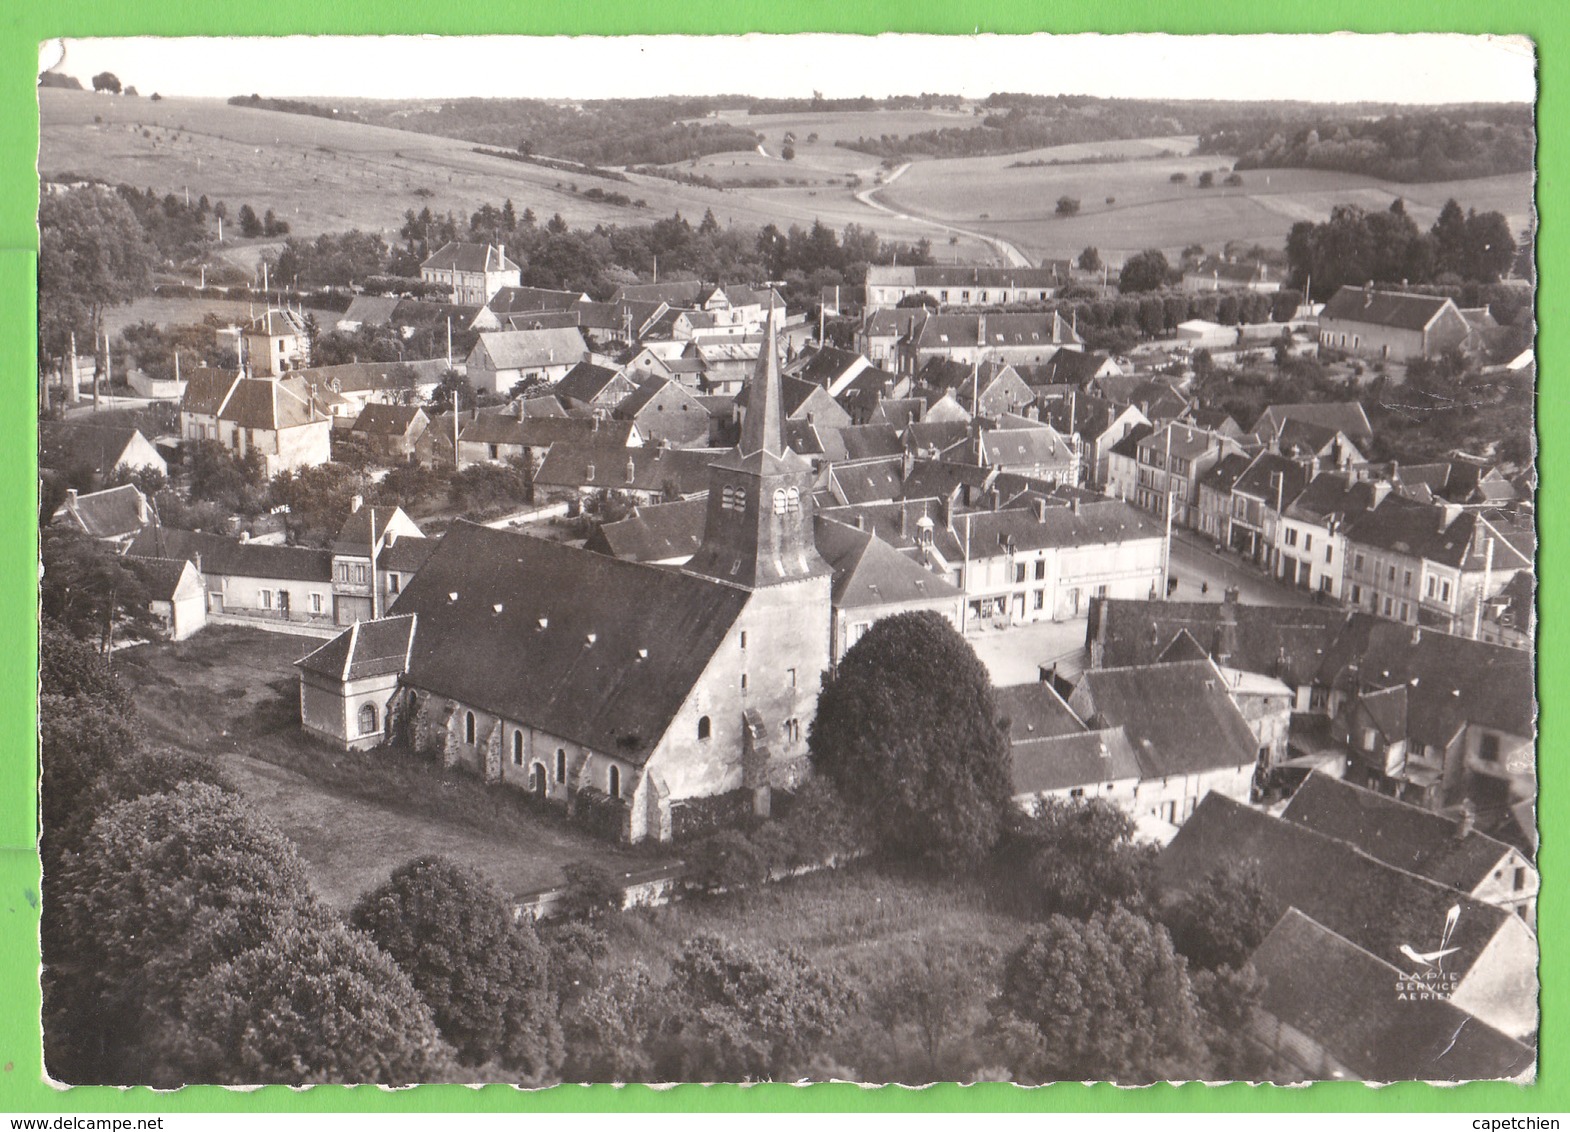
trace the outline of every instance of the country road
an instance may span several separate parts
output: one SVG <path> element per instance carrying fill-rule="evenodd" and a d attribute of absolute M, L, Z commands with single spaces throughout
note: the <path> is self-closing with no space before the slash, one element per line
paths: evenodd
<path fill-rule="evenodd" d="M 946 233 L 953 233 L 979 240 L 989 246 L 1011 266 L 1029 267 L 1033 264 L 1016 246 L 1000 238 L 976 231 L 938 222 L 925 217 L 900 212 L 876 200 L 876 194 L 886 188 L 902 175 L 911 166 L 908 161 L 894 170 L 881 184 L 857 191 L 854 195 L 857 200 L 868 207 L 899 219 L 928 226 Z"/>

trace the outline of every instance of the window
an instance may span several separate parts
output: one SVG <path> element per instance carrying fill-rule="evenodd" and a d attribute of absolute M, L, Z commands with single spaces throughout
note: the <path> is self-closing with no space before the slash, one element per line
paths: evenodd
<path fill-rule="evenodd" d="M 1513 889 L 1517 891 L 1524 889 L 1527 885 L 1527 869 L 1523 867 L 1518 867 L 1514 869 L 1513 884 Z"/>
<path fill-rule="evenodd" d="M 1354 569 L 1361 572 L 1364 568 L 1364 556 L 1360 553 L 1354 555 Z"/>
<path fill-rule="evenodd" d="M 1364 728 L 1362 732 L 1362 748 L 1366 751 L 1375 751 L 1377 742 L 1377 732 L 1372 728 Z"/>
<path fill-rule="evenodd" d="M 1033 607 L 1036 610 L 1042 610 L 1044 607 L 1044 590 L 1037 590 L 1034 592 Z"/>
<path fill-rule="evenodd" d="M 793 718 L 785 721 L 782 728 L 786 740 L 791 743 L 796 743 L 800 741 L 801 737 L 800 721 Z"/>
<path fill-rule="evenodd" d="M 1384 600 L 1383 610 L 1386 617 L 1392 616 L 1392 599 L 1387 596 Z"/>
<path fill-rule="evenodd" d="M 747 690 L 748 682 L 747 673 L 742 673 L 740 677 L 740 686 L 743 691 Z"/>
<path fill-rule="evenodd" d="M 1312 547 L 1312 533 L 1305 533 L 1304 542 L 1304 552 L 1311 551 Z"/>
<path fill-rule="evenodd" d="M 1046 563 L 1045 559 L 1040 559 L 1035 564 L 1035 571 L 1034 576 L 1036 580 L 1044 580 L 1046 575 Z"/>
<path fill-rule="evenodd" d="M 1426 577 L 1426 594 L 1429 598 L 1433 598 L 1436 594 L 1437 588 L 1437 580 L 1432 574 Z"/>
<path fill-rule="evenodd" d="M 1412 573 L 1409 569 L 1404 572 L 1404 580 L 1403 584 L 1405 589 L 1410 589 L 1412 584 Z"/>
<path fill-rule="evenodd" d="M 1333 560 L 1333 545 L 1326 545 L 1324 557 L 1326 563 L 1331 563 Z"/>
<path fill-rule="evenodd" d="M 387 575 L 388 583 L 388 593 L 395 594 L 399 593 L 400 582 L 399 575 L 394 573 Z"/>
<path fill-rule="evenodd" d="M 1390 584 L 1394 584 L 1396 577 L 1396 567 L 1392 565 L 1387 568 L 1387 579 Z"/>
<path fill-rule="evenodd" d="M 791 487 L 786 490 L 786 499 L 787 511 L 790 513 L 797 513 L 800 508 L 800 494 L 798 488 Z"/>
<path fill-rule="evenodd" d="M 1499 735 L 1491 733 L 1485 733 L 1481 736 L 1479 753 L 1482 759 L 1489 762 L 1499 762 L 1500 750 Z"/>
<path fill-rule="evenodd" d="M 1289 528 L 1286 532 L 1285 542 L 1287 546 L 1295 547 L 1297 544 L 1297 537 L 1298 533 L 1296 529 Z"/>
<path fill-rule="evenodd" d="M 322 611 L 322 595 L 319 593 L 313 593 L 310 595 L 311 603 L 311 610 L 313 614 L 320 614 Z"/>
<path fill-rule="evenodd" d="M 565 784 L 567 776 L 567 757 L 565 749 L 559 747 L 556 753 L 556 779 L 559 784 Z"/>
<path fill-rule="evenodd" d="M 740 646 L 743 650 L 747 648 L 747 644 L 748 636 L 746 631 L 741 631 L 740 636 Z"/>
<path fill-rule="evenodd" d="M 272 609 L 272 592 L 269 590 L 261 590 L 259 593 L 259 598 L 261 609 Z"/>
<path fill-rule="evenodd" d="M 1019 563 L 1015 565 L 1014 574 L 1014 583 L 1019 584 L 1024 583 L 1026 579 L 1026 563 Z"/>
<path fill-rule="evenodd" d="M 786 493 L 784 489 L 776 489 L 773 496 L 773 506 L 774 514 L 779 515 L 785 514 L 786 510 Z"/>
<path fill-rule="evenodd" d="M 512 760 L 514 766 L 523 766 L 523 759 L 524 738 L 522 730 L 518 730 L 513 733 Z"/>
<path fill-rule="evenodd" d="M 706 715 L 699 718 L 697 725 L 697 737 L 700 741 L 710 739 L 712 732 L 711 718 Z"/>
<path fill-rule="evenodd" d="M 1446 603 L 1450 602 L 1451 589 L 1451 585 L 1449 581 L 1443 581 L 1441 585 L 1440 600 Z"/>
<path fill-rule="evenodd" d="M 797 670 L 794 666 L 787 670 L 787 685 L 792 688 L 797 687 Z"/>
<path fill-rule="evenodd" d="M 364 735 L 374 733 L 378 730 L 378 715 L 376 706 L 371 703 L 365 703 L 359 710 L 359 734 Z"/>
<path fill-rule="evenodd" d="M 620 771 L 618 766 L 613 765 L 609 768 L 608 775 L 608 794 L 613 798 L 619 798 L 621 795 Z"/>
<path fill-rule="evenodd" d="M 465 742 L 472 745 L 475 741 L 475 714 L 470 710 L 465 717 Z"/>
<path fill-rule="evenodd" d="M 1399 608 L 1399 619 L 1404 622 L 1409 618 L 1409 603 L 1405 602 L 1401 602 Z"/>
<path fill-rule="evenodd" d="M 1352 604 L 1356 606 L 1361 604 L 1362 591 L 1360 585 L 1352 585 L 1351 598 Z"/>

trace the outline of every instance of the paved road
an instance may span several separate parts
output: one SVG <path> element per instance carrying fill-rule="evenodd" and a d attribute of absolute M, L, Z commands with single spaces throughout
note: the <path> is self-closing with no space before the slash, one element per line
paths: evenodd
<path fill-rule="evenodd" d="M 1311 595 L 1269 577 L 1250 562 L 1233 552 L 1217 552 L 1211 543 L 1189 532 L 1173 531 L 1170 573 L 1178 578 L 1178 587 L 1172 595 L 1173 600 L 1222 602 L 1228 585 L 1238 586 L 1240 601 L 1246 604 L 1260 604 L 1304 606 L 1314 604 Z"/>
<path fill-rule="evenodd" d="M 942 223 L 925 217 L 897 211 L 877 200 L 876 194 L 886 188 L 902 175 L 911 165 L 907 162 L 892 171 L 883 183 L 860 190 L 854 194 L 856 199 L 868 207 L 899 219 L 931 227 L 946 234 L 954 233 L 978 240 L 989 246 L 1011 266 L 1030 267 L 1033 263 L 1014 244 L 989 234 Z"/>

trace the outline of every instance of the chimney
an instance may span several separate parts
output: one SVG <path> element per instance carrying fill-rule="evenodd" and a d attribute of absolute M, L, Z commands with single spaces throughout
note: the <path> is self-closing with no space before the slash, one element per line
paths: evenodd
<path fill-rule="evenodd" d="M 202 573 L 203 566 L 201 553 L 199 551 L 192 554 L 192 562 L 198 574 Z"/>
<path fill-rule="evenodd" d="M 595 467 L 593 463 L 589 463 L 586 468 L 585 478 L 586 482 L 593 482 L 595 474 Z"/>
<path fill-rule="evenodd" d="M 1399 462 L 1395 460 L 1390 460 L 1389 478 L 1392 483 L 1400 483 L 1400 471 Z"/>
<path fill-rule="evenodd" d="M 249 530 L 242 530 L 239 534 L 239 542 L 243 545 L 249 543 L 251 536 Z"/>
<path fill-rule="evenodd" d="M 516 404 L 516 418 L 521 421 L 525 418 L 525 405 L 526 395 L 520 395 Z"/>
<path fill-rule="evenodd" d="M 1224 594 L 1225 603 L 1235 605 L 1239 603 L 1240 599 L 1240 588 L 1235 585 L 1226 587 Z"/>
<path fill-rule="evenodd" d="M 630 484 L 635 482 L 635 476 L 636 474 L 634 458 L 629 455 L 626 466 L 626 482 Z"/>
<path fill-rule="evenodd" d="M 150 518 L 149 509 L 149 503 L 145 495 L 138 490 L 137 493 L 137 503 L 139 522 L 144 525 L 148 523 Z"/>
<path fill-rule="evenodd" d="M 1076 516 L 1080 515 L 1081 511 L 1081 499 L 1077 493 L 1071 500 L 1071 507 L 1072 513 Z"/>
<path fill-rule="evenodd" d="M 1366 282 L 1363 289 L 1364 303 L 1365 309 L 1372 304 L 1372 280 Z"/>
<path fill-rule="evenodd" d="M 78 490 L 74 488 L 68 488 L 66 495 L 66 504 L 74 509 L 78 499 Z"/>
<path fill-rule="evenodd" d="M 363 505 L 363 495 L 357 494 L 351 498 L 351 513 L 358 513 Z"/>
<path fill-rule="evenodd" d="M 859 512 L 855 516 L 855 526 L 858 531 L 863 531 L 866 529 L 865 516 Z"/>
<path fill-rule="evenodd" d="M 909 539 L 909 514 L 908 509 L 904 503 L 900 503 L 900 536 L 902 540 Z"/>
<path fill-rule="evenodd" d="M 1414 626 L 1411 635 L 1411 644 L 1414 648 L 1420 645 L 1422 638 L 1422 632 L 1420 626 Z"/>
<path fill-rule="evenodd" d="M 1035 513 L 1038 524 L 1044 524 L 1046 520 L 1047 504 L 1045 499 L 1038 498 L 1033 501 Z"/>

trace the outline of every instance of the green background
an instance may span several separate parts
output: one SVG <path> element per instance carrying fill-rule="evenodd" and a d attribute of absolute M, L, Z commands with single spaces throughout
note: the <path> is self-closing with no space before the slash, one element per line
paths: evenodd
<path fill-rule="evenodd" d="M 1570 49 L 1570 9 L 1545 1 L 1324 0 L 1295 5 L 1223 0 L 1194 5 L 1126 0 L 1043 4 L 1020 1 L 880 4 L 773 0 L 544 4 L 399 4 L 385 0 L 274 0 L 248 4 L 135 0 L 11 0 L 0 20 L 0 377 L 7 391 L 0 423 L 0 581 L 0 1112 L 561 1111 L 1162 1111 L 1166 1110 L 1570 1112 L 1570 1059 L 1558 1044 L 1567 1036 L 1566 903 L 1556 881 L 1566 855 L 1553 818 L 1541 843 L 1542 1035 L 1538 1083 L 1527 1088 L 1493 1083 L 1440 1089 L 1411 1083 L 1375 1091 L 1352 1083 L 1299 1088 L 1182 1086 L 1131 1090 L 1065 1084 L 1031 1091 L 1000 1085 L 865 1089 L 848 1085 L 646 1088 L 564 1086 L 541 1092 L 437 1086 L 392 1093 L 370 1088 L 321 1087 L 298 1093 L 278 1086 L 244 1094 L 207 1087 L 170 1094 L 101 1088 L 54 1089 L 43 1081 L 40 1058 L 36 825 L 36 481 L 34 285 L 37 127 L 37 43 L 47 38 L 133 35 L 442 34 L 736 34 L 749 32 L 934 33 L 1118 32 L 1237 33 L 1442 31 L 1530 35 L 1539 50 L 1539 352 L 1549 360 L 1570 355 L 1561 213 L 1570 113 L 1570 72 L 1560 66 Z M 1553 569 L 1540 575 L 1541 797 L 1549 814 L 1567 791 L 1558 759 L 1570 736 L 1555 690 L 1565 686 L 1570 651 L 1557 648 L 1568 580 Z M 1570 430 L 1570 415 L 1556 385 L 1539 377 L 1540 546 L 1549 563 L 1565 556 L 1567 531 L 1561 492 L 1570 472 L 1559 446 Z M 946 90 L 941 74 L 912 77 L 911 90 Z M 1337 99 L 1336 75 L 1326 74 L 1323 97 Z"/>

